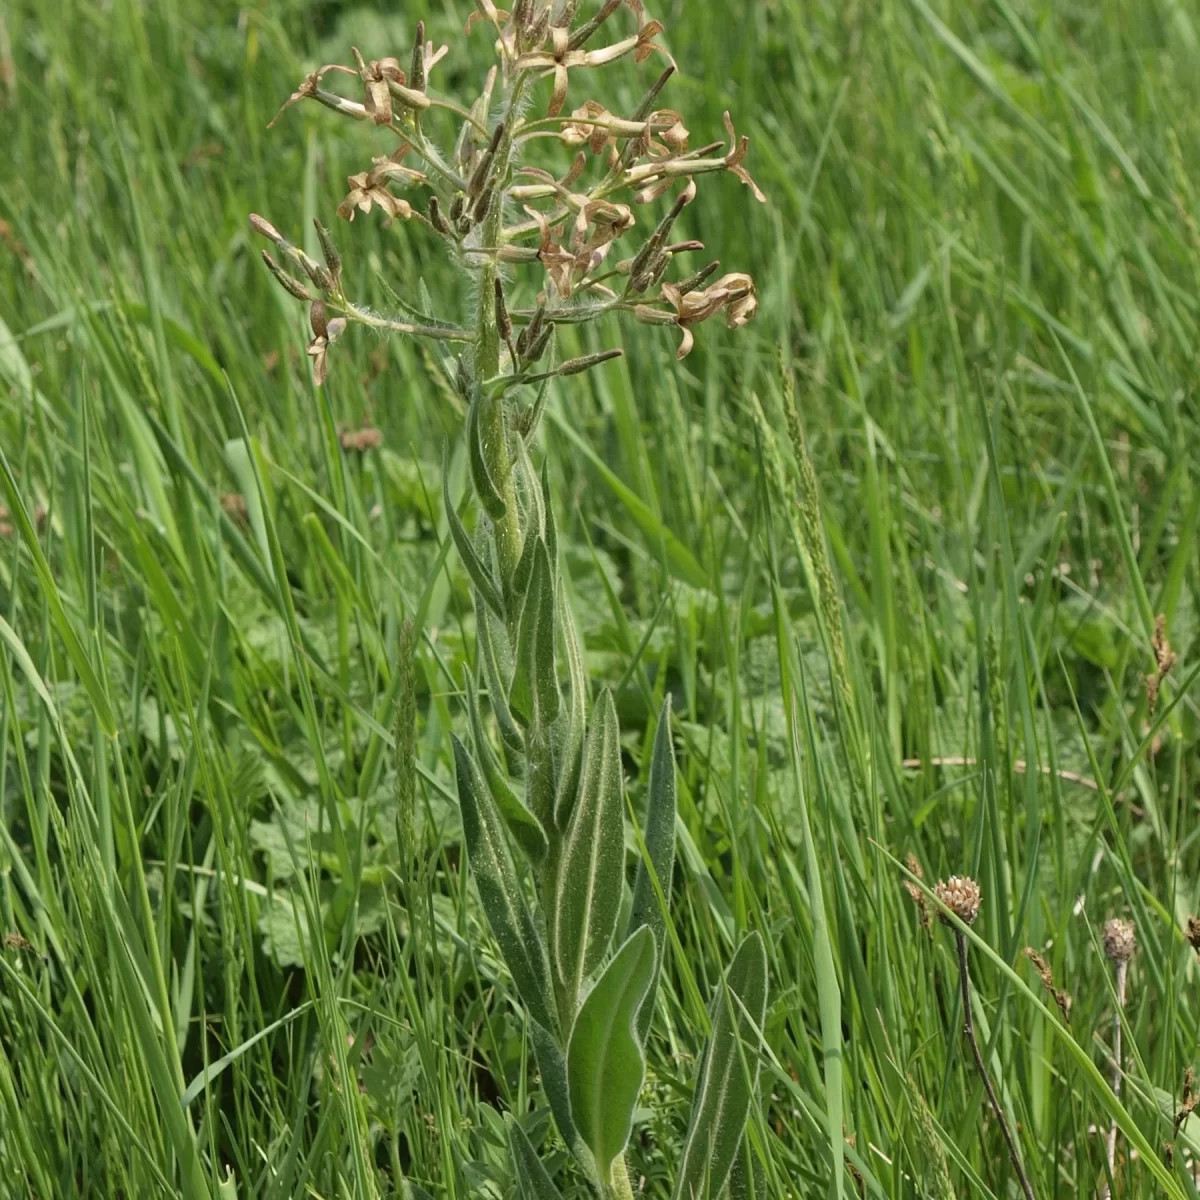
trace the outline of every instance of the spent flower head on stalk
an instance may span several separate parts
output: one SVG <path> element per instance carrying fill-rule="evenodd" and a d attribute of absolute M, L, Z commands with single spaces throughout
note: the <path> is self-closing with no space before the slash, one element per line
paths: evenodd
<path fill-rule="evenodd" d="M 430 90 L 430 72 L 450 48 L 435 49 L 418 22 L 408 70 L 392 55 L 369 60 L 353 47 L 355 65 L 325 64 L 307 76 L 284 104 L 273 125 L 290 105 L 309 98 L 354 121 L 369 121 L 386 130 L 392 144 L 349 178 L 338 214 L 349 222 L 378 208 L 386 222 L 416 220 L 442 242 L 449 257 L 476 275 L 499 279 L 499 267 L 527 266 L 540 274 L 536 306 L 510 309 L 513 324 L 526 327 L 538 312 L 546 329 L 558 322 L 578 324 L 616 313 L 680 329 L 680 358 L 692 350 L 695 326 L 720 314 L 733 329 L 750 320 L 758 306 L 753 279 L 734 271 L 709 284 L 716 262 L 669 278 L 675 259 L 704 249 L 696 239 L 670 240 L 671 228 L 694 197 L 699 176 L 727 172 L 745 184 L 758 202 L 766 199 L 744 166 L 750 142 L 724 114 L 728 145 L 716 142 L 693 149 L 683 116 L 657 101 L 676 66 L 656 40 L 664 27 L 631 4 L 639 24 L 635 33 L 597 45 L 622 3 L 608 0 L 589 19 L 580 18 L 578 3 L 516 3 L 509 14 L 479 0 L 466 28 L 482 23 L 492 26 L 498 63 L 466 106 Z M 324 272 L 260 216 L 250 225 L 279 249 L 284 262 L 267 262 L 279 283 L 295 298 L 310 302 L 316 289 L 332 318 L 448 340 L 474 340 L 461 329 L 373 317 L 344 293 L 340 270 Z M 568 90 L 591 85 L 598 70 L 627 57 L 640 62 L 657 52 L 668 63 L 632 113 L 618 114 L 596 98 L 587 98 L 564 114 Z M 494 387 L 506 391 L 524 383 L 532 359 L 507 350 L 509 359 L 488 372 Z M 648 222 L 635 211 L 673 190 L 676 199 L 661 220 Z M 357 78 L 361 98 L 341 96 L 326 87 L 327 75 Z M 331 336 L 314 331 L 314 372 L 319 382 Z M 531 103 L 542 78 L 553 79 L 552 92 L 542 114 Z M 323 233 L 327 264 L 333 242 Z"/>
<path fill-rule="evenodd" d="M 471 743 L 451 737 L 464 841 L 481 903 L 526 1014 L 543 1088 L 563 1139 L 597 1192 L 609 1200 L 633 1200 L 624 1155 L 645 1070 L 644 1048 L 664 952 L 675 848 L 675 775 L 668 696 L 658 719 L 648 779 L 645 826 L 631 909 L 622 923 L 626 838 L 621 736 L 612 693 L 593 699 L 559 557 L 548 475 L 534 469 L 530 444 L 544 406 L 546 384 L 591 370 L 622 352 L 611 349 L 559 358 L 557 331 L 617 314 L 678 330 L 680 358 L 693 348 L 695 327 L 719 315 L 734 329 L 754 317 L 758 296 L 749 274 L 721 272 L 718 262 L 676 267 L 704 246 L 675 230 L 703 175 L 730 173 L 763 201 L 745 166 L 749 142 L 725 115 L 726 142 L 693 147 L 683 116 L 658 99 L 675 70 L 639 0 L 607 0 L 586 14 L 579 0 L 514 0 L 510 14 L 480 0 L 467 25 L 489 28 L 497 61 L 467 101 L 440 95 L 429 74 L 441 57 L 418 22 L 406 66 L 394 54 L 372 59 L 353 48 L 355 66 L 325 65 L 308 75 L 279 112 L 306 98 L 379 130 L 383 150 L 351 177 L 338 214 L 347 221 L 376 213 L 440 244 L 449 260 L 473 277 L 473 312 L 457 323 L 393 294 L 402 311 L 382 317 L 347 294 L 347 274 L 329 231 L 316 222 L 323 262 L 317 262 L 257 214 L 249 222 L 273 247 L 263 260 L 284 291 L 308 308 L 314 381 L 324 383 L 331 347 L 350 325 L 461 345 L 449 372 L 465 412 L 466 457 L 480 513 L 470 534 L 441 474 L 449 533 L 474 590 L 476 654 L 463 686 Z M 675 1200 L 725 1189 L 757 1086 L 757 1040 L 767 1012 L 767 958 L 761 937 L 746 935 L 717 987 L 686 1146 L 676 1174 Z M 656 53 L 668 60 L 635 109 L 623 114 L 581 93 L 603 68 L 626 58 L 638 64 Z M 519 1123 L 510 1123 L 508 1144 L 524 1194 L 557 1194 Z M 364 451 L 378 442 L 373 429 L 342 440 L 345 450 Z M 634 32 L 606 37 L 622 7 L 637 21 Z M 354 98 L 327 90 L 329 75 L 356 79 Z M 665 213 L 647 219 L 646 206 L 670 194 Z M 411 705 L 396 744 L 412 738 Z M 539 112 L 541 81 L 551 86 Z"/>

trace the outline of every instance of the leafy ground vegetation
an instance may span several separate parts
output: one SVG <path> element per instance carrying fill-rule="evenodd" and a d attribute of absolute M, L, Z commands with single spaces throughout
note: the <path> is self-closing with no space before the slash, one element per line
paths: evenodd
<path fill-rule="evenodd" d="M 661 103 L 683 112 L 693 147 L 727 140 L 729 109 L 765 205 L 736 177 L 705 178 L 673 229 L 757 284 L 755 320 L 727 330 L 739 283 L 679 361 L 680 332 L 633 319 L 560 326 L 539 372 L 620 346 L 624 356 L 546 383 L 522 511 L 536 509 L 548 610 L 571 612 L 580 652 L 561 693 L 590 696 L 586 725 L 625 782 L 618 935 L 580 1014 L 625 976 L 658 996 L 624 1049 L 645 1065 L 626 1146 L 566 1136 L 530 1001 L 480 866 L 476 765 L 518 776 L 480 660 L 479 582 L 462 549 L 488 544 L 469 420 L 476 393 L 441 340 L 324 329 L 270 278 L 246 215 L 259 212 L 320 263 L 319 217 L 340 247 L 343 289 L 370 314 L 478 309 L 481 283 L 419 218 L 335 220 L 350 178 L 396 146 L 373 122 L 340 121 L 311 101 L 275 112 L 318 65 L 395 55 L 407 71 L 417 20 L 442 58 L 428 86 L 469 106 L 495 57 L 496 32 L 450 0 L 412 11 L 336 4 L 10 0 L 0 18 L 0 1195 L 22 1196 L 594 1196 L 596 1146 L 620 1149 L 631 1194 L 745 1196 L 1196 1196 L 1199 904 L 1196 653 L 1200 315 L 1200 17 L 1180 0 L 1068 5 L 1024 0 L 666 5 L 659 40 L 680 67 Z M 728 1181 L 709 1187 L 720 1128 L 698 1149 L 693 1105 L 718 1060 L 752 1103 Z M 566 102 L 631 115 L 664 64 L 630 54 L 596 77 L 571 69 Z M 506 813 L 514 886 L 533 906 L 537 841 L 517 802 Z M 650 904 L 645 885 L 672 751 L 675 850 Z M 511 685 L 525 755 L 541 693 L 517 666 Z M 638 16 L 622 6 L 595 45 L 637 35 Z M 671 207 L 669 195 L 635 210 L 640 237 Z M 327 75 L 321 85 L 363 102 L 359 78 Z M 554 83 L 536 79 L 527 116 L 545 115 Z M 527 330 L 537 280 L 510 305 Z M 423 214 L 428 192 L 386 181 Z M 744 964 L 765 951 L 765 987 Z"/>

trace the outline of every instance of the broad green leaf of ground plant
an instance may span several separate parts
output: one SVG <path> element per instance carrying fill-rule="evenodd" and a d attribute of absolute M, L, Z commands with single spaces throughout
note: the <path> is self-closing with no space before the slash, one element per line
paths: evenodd
<path fill-rule="evenodd" d="M 561 1200 L 561 1193 L 546 1171 L 528 1137 L 519 1124 L 510 1115 L 506 1121 L 510 1153 L 518 1183 L 519 1200 Z"/>
<path fill-rule="evenodd" d="M 550 968 L 546 949 L 521 890 L 500 818 L 482 775 L 456 735 L 452 739 L 464 833 L 469 859 L 484 911 L 520 994 L 534 1019 L 553 1031 L 557 1027 L 550 981 Z"/>
<path fill-rule="evenodd" d="M 670 891 L 675 851 L 676 787 L 674 752 L 671 734 L 671 703 L 669 695 L 664 701 L 659 717 L 651 760 L 645 834 L 646 857 L 639 862 L 634 887 L 629 929 L 630 934 L 645 925 L 653 931 L 658 951 L 656 973 L 638 1018 L 639 1034 L 643 1042 L 648 1033 L 653 1013 L 655 994 L 665 939 L 666 923 L 665 904 Z"/>
<path fill-rule="evenodd" d="M 585 979 L 601 964 L 615 930 L 620 903 L 624 853 L 622 789 L 618 720 L 612 694 L 605 690 L 596 708 L 586 746 L 577 804 L 564 840 L 555 905 L 555 961 L 560 978 L 573 1004 Z"/>
<path fill-rule="evenodd" d="M 767 989 L 767 959 L 761 936 L 755 931 L 744 938 L 714 997 L 711 1009 L 712 1030 L 702 1061 L 698 1085 L 693 1102 L 689 1131 L 674 1194 L 676 1200 L 697 1200 L 719 1196 L 728 1179 L 740 1143 L 755 1089 L 758 1072 L 758 1042 L 766 1011 Z"/>
<path fill-rule="evenodd" d="M 572 1030 L 567 1057 L 568 1083 L 572 1116 L 578 1132 L 592 1154 L 601 1179 L 608 1181 L 614 1160 L 623 1152 L 631 1131 L 633 1114 L 644 1076 L 645 1060 L 636 1029 L 636 1018 L 654 974 L 656 955 L 653 933 L 645 927 L 630 937 L 615 955 L 580 1008 Z"/>

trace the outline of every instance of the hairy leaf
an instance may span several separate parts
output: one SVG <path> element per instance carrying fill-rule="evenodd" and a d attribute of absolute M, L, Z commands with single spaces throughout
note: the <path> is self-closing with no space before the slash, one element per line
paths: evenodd
<path fill-rule="evenodd" d="M 479 771 L 459 739 L 452 734 L 452 739 L 465 842 L 484 911 L 520 994 L 534 1019 L 552 1030 L 557 1028 L 546 948 L 523 896 L 495 804 Z"/>
<path fill-rule="evenodd" d="M 622 781 L 618 721 L 611 693 L 605 690 L 596 708 L 585 748 L 578 798 L 564 841 L 556 891 L 554 955 L 559 977 L 571 999 L 577 997 L 584 980 L 600 965 L 614 933 L 620 904 L 624 856 Z"/>
<path fill-rule="evenodd" d="M 664 902 L 669 896 L 674 862 L 676 806 L 676 772 L 671 734 L 671 705 L 669 694 L 661 708 L 652 754 L 649 779 L 646 824 L 644 835 L 647 857 L 639 862 L 635 879 L 629 934 L 646 925 L 653 932 L 658 950 L 658 962 L 662 960 L 667 918 L 657 893 L 661 890 Z M 638 1020 L 640 1037 L 644 1040 L 648 1033 L 652 1017 L 657 981 L 657 972 Z"/>
<path fill-rule="evenodd" d="M 759 1059 L 758 1042 L 766 1011 L 767 991 L 767 959 L 761 936 L 756 932 L 744 937 L 710 1005 L 712 1029 L 703 1059 L 691 1114 L 689 1130 L 674 1194 L 676 1200 L 696 1200 L 719 1196 L 727 1181 L 741 1140 L 756 1086 Z"/>
<path fill-rule="evenodd" d="M 572 1116 L 580 1136 L 591 1152 L 602 1181 L 610 1182 L 612 1162 L 624 1151 L 631 1130 L 633 1115 L 644 1077 L 645 1062 L 635 1020 L 655 970 L 656 950 L 652 933 L 645 927 L 629 938 L 615 955 L 583 1003 L 573 1025 L 567 1056 L 567 1072 Z"/>
<path fill-rule="evenodd" d="M 484 402 L 482 389 L 476 381 L 468 413 L 467 431 L 470 471 L 476 492 L 485 511 L 497 521 L 506 515 L 507 507 L 489 471 L 482 439 L 480 411 Z"/>
<path fill-rule="evenodd" d="M 547 838 L 541 822 L 525 805 L 510 784 L 485 735 L 474 689 L 468 684 L 464 689 L 466 694 L 476 758 L 491 794 L 511 834 L 526 856 L 536 865 L 544 859 L 547 848 Z"/>
<path fill-rule="evenodd" d="M 557 718 L 561 701 L 557 673 L 555 617 L 555 601 L 552 571 L 544 541 L 539 538 L 533 553 L 533 571 L 521 616 L 517 641 L 515 671 L 509 699 L 512 710 L 529 724 L 540 723 L 546 729 Z"/>
<path fill-rule="evenodd" d="M 470 538 L 462 524 L 457 511 L 450 498 L 448 461 L 444 454 L 442 474 L 444 506 L 452 539 L 467 572 L 481 597 L 497 616 L 504 618 L 504 607 L 500 592 L 489 570 L 480 558 Z"/>
<path fill-rule="evenodd" d="M 561 1200 L 561 1193 L 550 1177 L 525 1132 L 510 1114 L 506 1120 L 509 1147 L 517 1179 L 520 1200 Z"/>

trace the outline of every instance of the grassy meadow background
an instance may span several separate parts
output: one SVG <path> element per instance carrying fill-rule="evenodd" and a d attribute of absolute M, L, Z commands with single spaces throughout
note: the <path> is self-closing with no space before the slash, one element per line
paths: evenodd
<path fill-rule="evenodd" d="M 646 1197 L 668 1196 L 713 987 L 742 932 L 761 930 L 771 959 L 761 1106 L 747 1137 L 759 1197 L 1013 1197 L 1017 1184 L 964 1041 L 950 932 L 925 926 L 904 885 L 910 855 L 927 880 L 972 873 L 984 888 L 972 959 L 979 1035 L 1039 1197 L 1093 1195 L 1106 1185 L 1105 1136 L 1119 1117 L 1114 1195 L 1195 1197 L 1200 1116 L 1172 1129 L 1200 1035 L 1199 968 L 1184 927 L 1200 902 L 1197 622 L 1200 593 L 1200 11 L 1182 0 L 757 0 L 653 5 L 681 71 L 667 95 L 700 143 L 718 137 L 731 109 L 767 206 L 730 178 L 711 182 L 679 226 L 758 281 L 761 310 L 747 330 L 705 327 L 679 367 L 672 332 L 632 325 L 567 350 L 625 345 L 624 359 L 554 387 L 542 438 L 591 671 L 616 689 L 632 810 L 641 814 L 654 715 L 666 690 L 675 698 L 681 829 L 671 936 L 629 1166 Z M 0 788 L 0 1195 L 233 1197 L 513 1196 L 501 1114 L 515 1110 L 551 1158 L 555 1145 L 509 980 L 486 928 L 462 854 L 447 733 L 465 720 L 456 692 L 473 645 L 469 591 L 441 513 L 441 450 L 462 416 L 436 353 L 355 329 L 335 348 L 325 389 L 311 387 L 303 311 L 270 281 L 245 221 L 256 210 L 295 238 L 332 212 L 379 142 L 312 104 L 265 124 L 318 63 L 407 52 L 418 17 L 452 50 L 433 81 L 445 93 L 478 88 L 487 34 L 461 35 L 467 0 L 373 7 L 294 0 L 6 0 L 0 27 Z M 387 290 L 469 299 L 416 223 L 384 229 L 374 213 L 335 228 L 354 294 L 386 310 Z M 1135 921 L 1119 1106 L 1110 1092 L 1114 985 L 1100 930 L 1111 915 Z M 399 868 L 394 728 L 417 704 L 417 863 Z M 783 415 L 780 353 L 791 371 L 821 507 L 804 487 Z M 843 618 L 814 601 L 809 547 L 826 542 Z M 1158 614 L 1178 658 L 1151 709 L 1146 687 Z M 1024 947 L 1038 948 L 1073 1002 L 1066 1028 Z M 321 794 L 338 796 L 347 842 L 316 832 Z M 415 692 L 399 665 L 405 615 L 420 629 Z M 603 99 L 628 110 L 656 68 L 649 63 Z M 380 449 L 343 452 L 340 430 L 380 429 Z"/>

